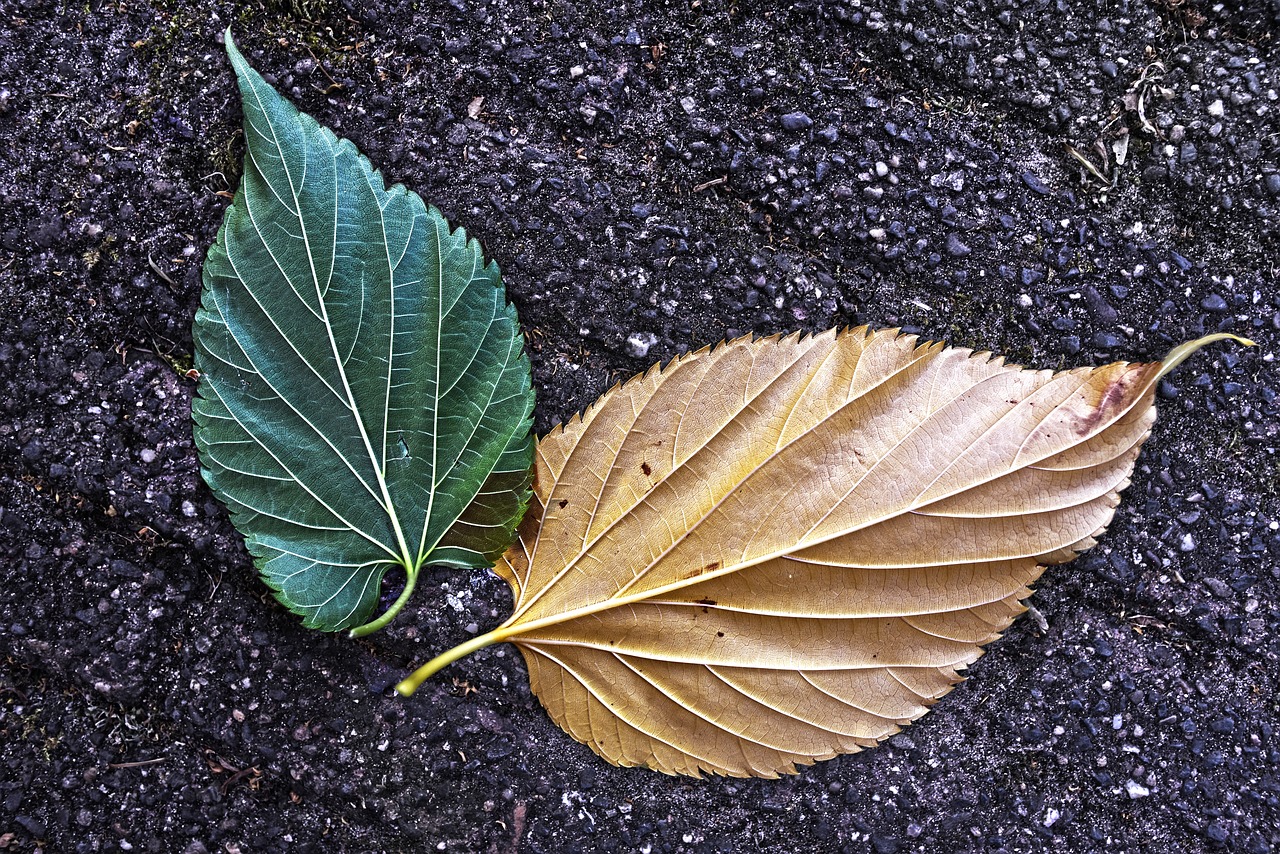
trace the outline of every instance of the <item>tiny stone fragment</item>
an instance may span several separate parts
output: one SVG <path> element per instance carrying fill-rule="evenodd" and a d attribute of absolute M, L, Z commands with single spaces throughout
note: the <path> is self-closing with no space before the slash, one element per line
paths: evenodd
<path fill-rule="evenodd" d="M 812 119 L 806 114 L 802 112 L 793 112 L 782 115 L 781 124 L 785 130 L 792 131 L 803 130 L 809 128 L 813 125 Z"/>
<path fill-rule="evenodd" d="M 628 338 L 626 342 L 626 350 L 627 354 L 635 358 L 643 358 L 647 356 L 652 346 L 657 343 L 657 336 L 651 332 L 633 332 Z"/>

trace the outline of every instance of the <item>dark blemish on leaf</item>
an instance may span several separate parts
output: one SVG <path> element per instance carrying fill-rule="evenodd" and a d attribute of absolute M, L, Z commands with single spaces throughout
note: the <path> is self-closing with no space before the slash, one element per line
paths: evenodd
<path fill-rule="evenodd" d="M 703 598 L 695 601 L 699 604 L 713 606 L 717 604 L 716 600 L 711 599 L 707 598 Z"/>
<path fill-rule="evenodd" d="M 642 461 L 641 465 L 641 469 L 646 476 L 651 476 L 652 470 L 648 463 Z"/>
<path fill-rule="evenodd" d="M 558 508 L 563 509 L 568 506 L 569 502 L 567 499 L 561 499 L 558 503 Z"/>
<path fill-rule="evenodd" d="M 721 565 L 719 561 L 713 561 L 713 562 L 706 564 L 703 569 L 706 572 L 712 572 L 720 568 Z"/>
<path fill-rule="evenodd" d="M 1091 435 L 1099 424 L 1112 419 L 1126 404 L 1137 379 L 1135 372 L 1130 370 L 1108 384 L 1096 400 L 1091 402 L 1087 399 L 1088 389 L 1084 389 L 1086 410 L 1082 414 L 1076 432 L 1082 437 Z"/>
<path fill-rule="evenodd" d="M 724 632 L 720 631 L 717 632 L 717 637 L 724 637 Z"/>

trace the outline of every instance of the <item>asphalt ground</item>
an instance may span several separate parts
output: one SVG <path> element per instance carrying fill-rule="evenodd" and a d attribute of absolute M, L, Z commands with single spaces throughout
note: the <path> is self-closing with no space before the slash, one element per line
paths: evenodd
<path fill-rule="evenodd" d="M 1280 323 L 1280 9 L 1274 1 L 975 2 L 623 3 L 506 2 L 68 3 L 0 1 L 0 848 L 15 851 L 692 851 L 1271 851 L 1280 846 L 1280 532 L 1276 461 Z M 249 59 L 283 92 L 473 234 L 499 263 L 528 335 L 541 433 L 648 365 L 727 337 L 854 325 L 892 326 L 1045 368 L 1160 358 L 1175 343 L 1220 329 L 1256 339 L 1256 349 L 1216 347 L 1193 358 L 1160 387 L 1160 417 L 1110 530 L 1084 558 L 1046 572 L 1025 615 L 928 716 L 874 750 L 821 763 L 782 780 L 686 779 L 609 766 L 554 726 L 529 692 L 523 662 L 511 647 L 493 647 L 455 664 L 406 701 L 390 689 L 412 664 L 499 623 L 511 605 L 505 584 L 489 574 L 431 570 L 394 626 L 361 642 L 306 631 L 266 593 L 224 511 L 201 482 L 191 435 L 191 322 L 199 297 L 199 266 L 240 175 L 239 105 L 219 35 L 230 24 Z"/>

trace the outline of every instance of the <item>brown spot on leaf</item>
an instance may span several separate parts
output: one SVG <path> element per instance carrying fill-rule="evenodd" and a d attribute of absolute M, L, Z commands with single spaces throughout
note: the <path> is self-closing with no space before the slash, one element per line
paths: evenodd
<path fill-rule="evenodd" d="M 720 568 L 721 565 L 719 561 L 714 561 L 707 564 L 703 567 L 703 572 L 712 572 Z"/>
<path fill-rule="evenodd" d="M 1117 370 L 1100 369 L 1107 381 L 1100 385 L 1087 384 L 1080 389 L 1082 410 L 1078 415 L 1075 425 L 1075 432 L 1083 438 L 1096 432 L 1099 425 L 1109 424 L 1125 411 L 1133 402 L 1133 393 L 1143 382 L 1145 373 L 1149 370 L 1159 368 L 1159 364 L 1149 365 L 1127 365 Z"/>
<path fill-rule="evenodd" d="M 642 472 L 647 476 L 651 475 L 652 470 L 647 462 L 641 462 L 641 468 Z"/>
<path fill-rule="evenodd" d="M 724 637 L 724 632 L 722 631 L 718 631 L 717 633 L 717 637 Z"/>
<path fill-rule="evenodd" d="M 563 509 L 568 506 L 569 502 L 567 499 L 561 499 L 558 503 L 558 508 Z"/>

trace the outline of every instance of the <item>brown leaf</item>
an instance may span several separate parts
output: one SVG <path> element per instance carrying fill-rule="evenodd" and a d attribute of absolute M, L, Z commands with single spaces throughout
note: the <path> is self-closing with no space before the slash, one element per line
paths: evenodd
<path fill-rule="evenodd" d="M 473 649 L 504 639 L 516 644 L 527 660 L 533 690 L 559 725 L 610 761 L 673 773 L 775 776 L 807 763 L 872 746 L 922 714 L 1014 619 L 1044 565 L 1065 562 L 1092 545 L 1108 523 L 1154 419 L 1153 390 L 1158 378 L 1216 335 L 1176 349 L 1162 364 L 1116 364 L 1056 373 L 1005 366 L 997 357 L 862 328 L 842 333 L 735 341 L 688 355 L 611 390 L 586 412 L 538 443 L 535 499 L 515 544 L 496 569 L 515 590 L 515 613 L 502 627 L 436 659 L 399 687 L 408 694 L 431 672 Z"/>

